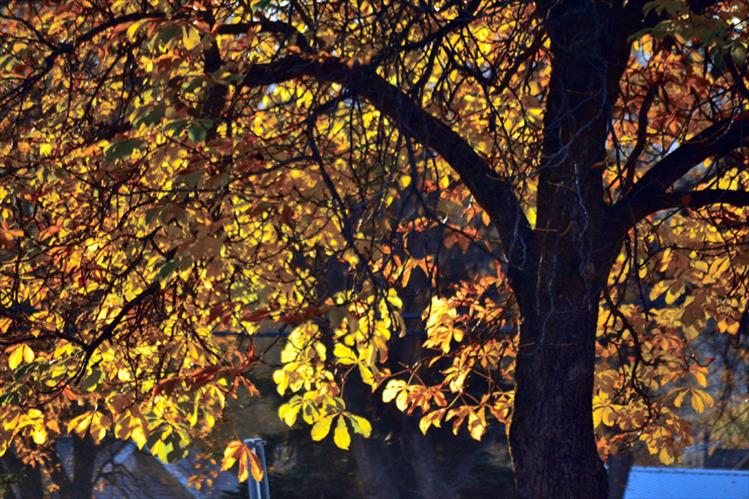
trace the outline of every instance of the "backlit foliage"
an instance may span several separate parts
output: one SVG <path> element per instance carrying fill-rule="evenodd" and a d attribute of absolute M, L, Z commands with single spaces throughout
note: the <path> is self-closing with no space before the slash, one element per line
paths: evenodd
<path fill-rule="evenodd" d="M 63 2 L 5 2 L 0 9 L 0 336 L 5 353 L 0 372 L 0 453 L 12 445 L 27 462 L 41 461 L 56 436 L 66 432 L 130 439 L 166 460 L 184 456 L 193 436 L 208 434 L 228 402 L 240 389 L 257 396 L 251 371 L 264 352 L 237 348 L 236 337 L 276 328 L 290 333 L 273 378 L 285 399 L 278 416 L 290 426 L 302 420 L 316 441 L 331 436 L 338 447 L 349 448 L 353 433 L 369 437 L 372 424 L 346 407 L 345 384 L 362 382 L 402 411 L 419 415 L 422 432 L 447 423 L 479 440 L 492 420 L 510 421 L 519 312 L 505 276 L 505 261 L 491 221 L 432 144 L 414 140 L 423 124 L 406 109 L 388 107 L 386 89 L 412 102 L 460 134 L 502 179 L 511 179 L 529 222 L 534 226 L 539 151 L 551 65 L 549 43 L 530 2 L 202 1 L 71 0 Z M 714 403 L 708 384 L 710 363 L 693 344 L 707 329 L 733 336 L 746 327 L 749 266 L 747 208 L 697 202 L 688 196 L 644 213 L 614 264 L 600 308 L 594 420 L 602 456 L 638 439 L 664 462 L 673 462 L 692 435 L 685 410 L 703 411 Z M 724 0 L 699 15 L 682 2 L 650 2 L 646 6 L 665 20 L 637 34 L 613 113 L 604 179 L 608 201 L 622 200 L 653 163 L 720 120 L 747 120 L 747 3 Z M 748 190 L 749 160 L 739 150 L 716 161 L 707 159 L 680 181 L 682 190 Z M 238 467 L 240 480 L 260 473 L 254 454 L 239 441 L 228 443 L 222 467 Z M 412 363 L 391 362 L 391 346 L 424 331 L 422 357 Z"/>

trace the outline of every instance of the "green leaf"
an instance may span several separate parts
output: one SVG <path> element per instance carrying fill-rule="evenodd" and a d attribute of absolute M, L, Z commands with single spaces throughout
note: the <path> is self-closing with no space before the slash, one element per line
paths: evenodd
<path fill-rule="evenodd" d="M 272 0 L 261 0 L 256 3 L 252 7 L 254 11 L 261 11 L 265 9 L 269 6 L 270 6 Z"/>
<path fill-rule="evenodd" d="M 190 122 L 189 120 L 181 119 L 176 119 L 178 120 L 173 120 L 166 124 L 163 129 L 164 132 L 171 135 L 175 137 L 178 136 L 189 126 Z"/>
<path fill-rule="evenodd" d="M 152 49 L 159 49 L 163 50 L 167 49 L 171 46 L 175 39 L 181 32 L 181 27 L 177 24 L 169 24 L 159 29 L 151 41 L 150 45 Z"/>
<path fill-rule="evenodd" d="M 13 374 L 14 379 L 18 380 L 24 377 L 33 370 L 37 368 L 41 363 L 34 361 L 29 363 L 22 365 L 15 370 Z"/>
<path fill-rule="evenodd" d="M 207 133 L 207 129 L 197 122 L 190 123 L 188 130 L 188 137 L 194 142 L 202 142 L 205 140 Z"/>
<path fill-rule="evenodd" d="M 133 42 L 136 40 L 138 32 L 145 24 L 153 22 L 153 20 L 147 18 L 145 19 L 141 19 L 132 23 L 128 28 L 126 32 L 126 35 L 129 41 Z"/>
<path fill-rule="evenodd" d="M 739 42 L 735 42 L 735 44 L 731 47 L 730 54 L 733 61 L 737 65 L 743 65 L 747 58 L 747 49 L 744 45 Z"/>
<path fill-rule="evenodd" d="M 167 439 L 167 451 L 165 456 L 167 462 L 175 462 L 184 459 L 188 454 L 190 441 L 187 436 L 178 431 L 174 431 Z"/>
<path fill-rule="evenodd" d="M 159 206 L 155 208 L 152 208 L 146 211 L 145 216 L 145 222 L 147 225 L 151 225 L 156 218 L 162 211 Z"/>
<path fill-rule="evenodd" d="M 0 405 L 7 405 L 5 404 L 15 405 L 19 403 L 21 399 L 19 394 L 16 392 L 8 392 L 0 395 Z"/>
<path fill-rule="evenodd" d="M 195 170 L 193 171 L 189 171 L 183 174 L 176 176 L 174 180 L 175 182 L 175 186 L 184 185 L 191 188 L 196 188 L 200 182 L 203 176 L 203 170 Z"/>
<path fill-rule="evenodd" d="M 131 156 L 135 151 L 141 148 L 145 145 L 144 141 L 137 139 L 122 139 L 112 143 L 104 150 L 104 157 L 105 161 L 110 162 Z"/>
<path fill-rule="evenodd" d="M 173 259 L 168 261 L 163 265 L 159 271 L 159 278 L 163 280 L 167 278 L 172 273 L 175 268 L 177 264 L 176 260 Z"/>
<path fill-rule="evenodd" d="M 133 120 L 134 126 L 138 127 L 142 125 L 149 127 L 154 125 L 160 122 L 164 116 L 165 112 L 164 107 L 159 106 L 148 109 L 144 109 L 138 117 Z"/>
<path fill-rule="evenodd" d="M 80 384 L 80 388 L 84 390 L 89 392 L 93 391 L 104 378 L 104 372 L 97 367 L 93 367 L 91 373 L 82 380 Z"/>
<path fill-rule="evenodd" d="M 190 93 L 194 92 L 207 85 L 208 79 L 203 75 L 198 75 L 193 77 L 186 77 L 185 81 L 182 85 L 181 89 L 186 93 Z"/>

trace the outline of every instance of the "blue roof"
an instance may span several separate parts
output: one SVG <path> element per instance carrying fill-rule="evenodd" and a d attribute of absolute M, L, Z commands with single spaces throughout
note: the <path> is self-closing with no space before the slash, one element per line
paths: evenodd
<path fill-rule="evenodd" d="M 749 499 L 749 471 L 719 470 L 711 469 L 652 467 L 633 467 L 630 472 L 624 499 Z"/>

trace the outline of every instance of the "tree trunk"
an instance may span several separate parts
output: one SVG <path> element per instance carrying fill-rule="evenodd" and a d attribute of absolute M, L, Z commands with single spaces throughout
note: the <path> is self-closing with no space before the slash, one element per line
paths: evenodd
<path fill-rule="evenodd" d="M 607 495 L 607 475 L 597 452 L 592 419 L 592 400 L 595 363 L 595 342 L 600 294 L 618 246 L 606 233 L 602 174 L 605 160 L 609 117 L 629 50 L 626 38 L 616 37 L 615 14 L 607 2 L 577 0 L 541 4 L 547 33 L 551 43 L 551 75 L 547 97 L 537 203 L 538 214 L 531 268 L 523 270 L 528 277 L 514 286 L 522 317 L 520 341 L 516 370 L 516 396 L 510 439 L 517 489 L 523 498 L 546 498 L 605 499 Z"/>
<path fill-rule="evenodd" d="M 21 479 L 17 482 L 7 488 L 4 495 L 5 499 L 34 499 L 43 497 L 44 489 L 39 465 L 38 467 L 32 468 L 23 464 L 15 454 L 15 450 L 11 448 L 6 453 L 0 460 L 0 471 Z"/>
<path fill-rule="evenodd" d="M 355 437 L 352 443 L 353 454 L 357 468 L 357 476 L 361 485 L 361 494 L 369 499 L 402 499 L 399 484 L 401 478 L 394 460 L 385 443 L 380 439 L 366 439 Z"/>
<path fill-rule="evenodd" d="M 96 445 L 90 436 L 83 438 L 73 435 L 72 456 L 72 478 L 68 478 L 64 470 L 60 469 L 61 475 L 59 479 L 58 485 L 60 485 L 59 496 L 64 499 L 78 499 L 89 498 L 93 496 L 94 483 L 93 483 L 96 459 L 98 450 Z"/>
<path fill-rule="evenodd" d="M 609 489 L 608 499 L 623 499 L 626 490 L 629 474 L 634 462 L 634 456 L 630 450 L 625 450 L 617 454 L 613 455 L 608 459 Z"/>
<path fill-rule="evenodd" d="M 515 408 L 510 433 L 511 449 L 518 491 L 522 498 L 586 498 L 605 499 L 607 495 L 607 476 L 596 450 L 592 419 L 592 403 L 596 309 L 575 314 L 551 313 L 545 326 L 545 320 L 526 321 L 522 327 L 521 338 L 536 337 L 536 342 L 521 347 L 516 369 L 516 391 Z"/>

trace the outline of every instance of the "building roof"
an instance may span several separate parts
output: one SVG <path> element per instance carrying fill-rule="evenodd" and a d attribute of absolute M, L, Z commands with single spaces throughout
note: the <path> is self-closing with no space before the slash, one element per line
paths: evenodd
<path fill-rule="evenodd" d="M 714 451 L 707 459 L 705 462 L 705 468 L 715 468 L 726 469 L 745 470 L 749 469 L 749 449 L 723 449 L 719 448 Z"/>
<path fill-rule="evenodd" d="M 652 467 L 633 467 L 630 472 L 624 499 L 749 499 L 749 471 Z"/>

